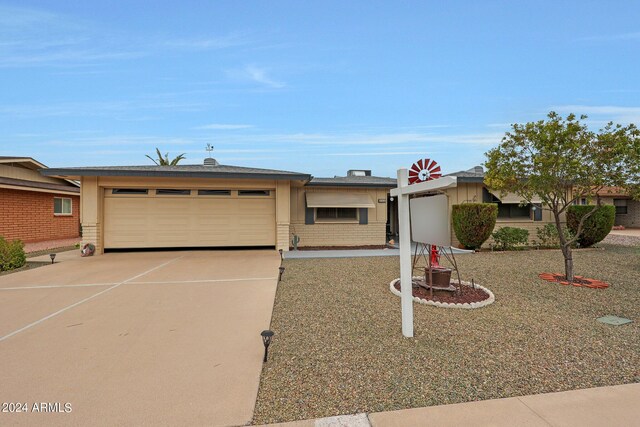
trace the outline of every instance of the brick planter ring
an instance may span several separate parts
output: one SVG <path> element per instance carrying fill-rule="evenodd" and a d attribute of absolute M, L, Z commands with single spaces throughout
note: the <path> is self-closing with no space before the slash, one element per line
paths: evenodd
<path fill-rule="evenodd" d="M 481 308 L 491 304 L 495 301 L 495 295 L 487 288 L 475 283 L 475 287 L 484 290 L 489 296 L 485 300 L 469 303 L 450 303 L 428 300 L 417 297 L 413 297 L 414 302 L 427 305 L 444 308 L 453 308 L 470 309 Z M 399 278 L 390 282 L 389 286 L 391 293 L 399 297 L 401 296 L 401 292 L 394 286 L 401 280 Z M 471 288 L 473 286 L 471 282 L 461 281 L 461 284 Z M 423 279 L 421 276 L 415 276 L 411 279 Z"/>

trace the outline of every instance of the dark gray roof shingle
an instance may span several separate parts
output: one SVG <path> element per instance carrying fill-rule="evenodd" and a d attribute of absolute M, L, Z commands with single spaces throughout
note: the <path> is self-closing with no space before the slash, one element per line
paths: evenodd
<path fill-rule="evenodd" d="M 397 186 L 397 181 L 395 178 L 368 176 L 344 176 L 346 177 L 320 178 L 315 177 L 306 185 L 311 186 L 333 186 L 356 187 L 385 188 L 392 188 Z"/>
<path fill-rule="evenodd" d="M 473 168 L 465 171 L 460 171 L 444 175 L 445 176 L 453 176 L 458 178 L 458 182 L 484 182 L 484 171 L 481 166 L 477 166 Z"/>
<path fill-rule="evenodd" d="M 183 165 L 169 166 L 143 165 L 141 166 L 106 166 L 84 167 L 54 168 L 42 170 L 41 174 L 49 176 L 107 176 L 174 177 L 231 178 L 242 179 L 275 179 L 308 180 L 312 176 L 308 174 L 296 172 L 225 165 Z"/>

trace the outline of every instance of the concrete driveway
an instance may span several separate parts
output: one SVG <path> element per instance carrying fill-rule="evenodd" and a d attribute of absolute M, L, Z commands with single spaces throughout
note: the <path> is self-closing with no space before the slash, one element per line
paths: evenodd
<path fill-rule="evenodd" d="M 261 372 L 263 348 L 259 332 L 269 327 L 276 288 L 280 258 L 276 250 L 264 251 L 213 251 L 118 253 L 74 260 L 0 277 L 0 403 L 27 403 L 27 413 L 6 413 L 0 407 L 0 425 L 242 425 L 251 420 Z M 41 410 L 44 402 L 47 412 L 34 412 L 34 404 Z"/>

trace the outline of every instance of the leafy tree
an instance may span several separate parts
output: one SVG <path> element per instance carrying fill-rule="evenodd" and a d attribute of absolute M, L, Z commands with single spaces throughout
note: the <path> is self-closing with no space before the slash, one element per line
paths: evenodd
<path fill-rule="evenodd" d="M 500 144 L 486 153 L 487 160 L 485 164 L 487 170 L 485 181 L 488 186 L 496 191 L 517 193 L 528 203 L 537 196 L 543 203 L 544 208 L 552 212 L 565 262 L 565 273 L 568 281 L 574 281 L 574 272 L 571 246 L 580 235 L 585 222 L 597 209 L 600 204 L 597 192 L 604 187 L 611 186 L 625 188 L 633 198 L 640 198 L 640 132 L 634 124 L 624 126 L 610 122 L 597 132 L 592 132 L 582 120 L 588 118 L 582 115 L 579 120 L 572 113 L 565 118 L 551 111 L 546 120 L 512 125 L 512 130 L 506 133 Z M 592 199 L 595 195 L 598 203 L 581 217 L 574 236 L 567 237 L 562 220 L 569 206 L 582 198 Z"/>
<path fill-rule="evenodd" d="M 174 166 L 178 164 L 181 160 L 185 159 L 185 152 L 179 155 L 171 160 L 170 161 L 168 153 L 165 153 L 164 157 L 158 148 L 156 148 L 157 160 L 148 155 L 145 156 L 153 161 L 156 165 L 163 166 Z"/>

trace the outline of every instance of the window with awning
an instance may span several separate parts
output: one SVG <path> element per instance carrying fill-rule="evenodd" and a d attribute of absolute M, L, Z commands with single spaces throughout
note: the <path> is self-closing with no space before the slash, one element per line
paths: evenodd
<path fill-rule="evenodd" d="M 377 207 L 369 195 L 365 193 L 341 192 L 305 192 L 306 200 L 305 224 L 314 224 L 317 220 L 323 222 L 340 222 L 344 221 L 351 222 L 357 222 L 362 225 L 368 224 L 368 209 Z"/>
<path fill-rule="evenodd" d="M 505 192 L 503 196 L 499 191 L 493 191 L 489 190 L 490 193 L 503 204 L 520 204 L 523 200 L 522 196 L 515 193 L 506 193 Z M 529 202 L 534 204 L 541 203 L 541 199 L 535 195 Z"/>
<path fill-rule="evenodd" d="M 535 195 L 529 203 L 521 204 L 523 200 L 522 196 L 515 193 L 505 193 L 503 194 L 499 191 L 493 191 L 483 188 L 483 198 L 484 202 L 497 203 L 498 207 L 498 218 L 503 219 L 531 219 L 535 221 L 542 221 L 541 199 Z"/>

